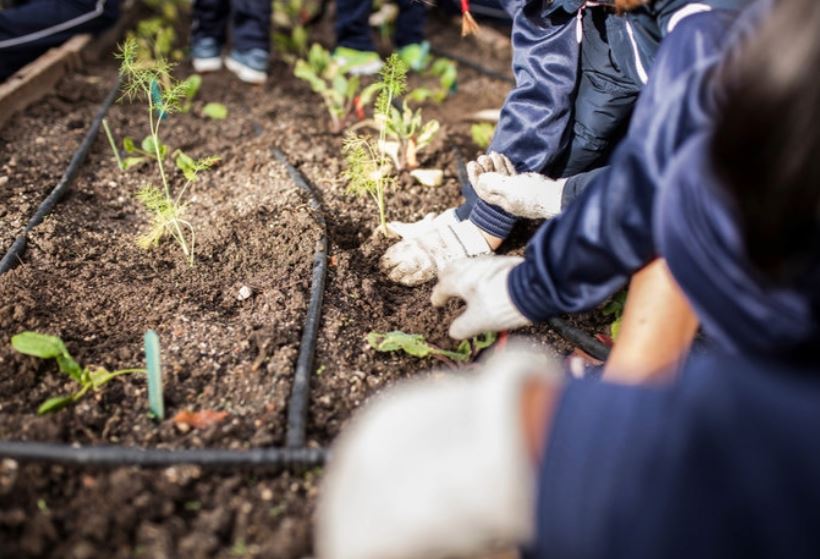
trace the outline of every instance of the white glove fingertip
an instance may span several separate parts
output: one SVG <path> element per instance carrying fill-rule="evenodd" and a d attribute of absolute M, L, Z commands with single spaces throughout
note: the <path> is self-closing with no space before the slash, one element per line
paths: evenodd
<path fill-rule="evenodd" d="M 467 339 L 479 334 L 483 331 L 483 329 L 474 327 L 476 321 L 468 307 L 466 310 L 453 321 L 449 329 L 449 336 L 454 339 L 461 340 Z"/>
<path fill-rule="evenodd" d="M 509 158 L 502 154 L 503 155 L 501 155 L 504 161 L 505 165 L 506 168 L 509 175 L 515 175 L 517 174 L 517 170 L 512 162 Z"/>
<path fill-rule="evenodd" d="M 476 163 L 481 167 L 483 172 L 493 172 L 494 168 L 493 162 L 490 156 L 486 155 L 482 155 L 477 158 Z"/>

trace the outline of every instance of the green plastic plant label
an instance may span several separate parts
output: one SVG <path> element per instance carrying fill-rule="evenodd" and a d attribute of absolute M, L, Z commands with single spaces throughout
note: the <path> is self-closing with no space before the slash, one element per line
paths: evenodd
<path fill-rule="evenodd" d="M 149 330 L 145 333 L 144 340 L 148 386 L 149 408 L 152 414 L 161 421 L 165 418 L 160 352 L 160 345 L 158 336 L 154 330 Z"/>

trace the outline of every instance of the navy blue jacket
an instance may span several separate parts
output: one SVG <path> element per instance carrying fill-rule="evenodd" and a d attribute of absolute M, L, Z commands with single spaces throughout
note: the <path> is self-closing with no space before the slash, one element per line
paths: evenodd
<path fill-rule="evenodd" d="M 666 388 L 630 387 L 592 381 L 571 381 L 558 401 L 540 470 L 537 506 L 537 539 L 527 559 L 640 559 L 815 558 L 820 556 L 820 370 L 787 368 L 767 362 L 713 357 L 689 363 L 675 384 Z"/>
<path fill-rule="evenodd" d="M 74 35 L 82 33 L 96 33 L 112 25 L 119 16 L 119 0 L 31 0 L 23 4 L 0 12 L 0 82 L 50 48 L 61 44 Z"/>
<path fill-rule="evenodd" d="M 676 278 L 694 306 L 708 336 L 726 351 L 766 355 L 779 354 L 815 360 L 820 354 L 820 283 L 815 276 L 798 285 L 777 289 L 762 282 L 747 263 L 732 212 L 705 160 L 706 148 L 719 93 L 713 74 L 721 58 L 720 45 L 696 25 L 697 14 L 682 23 L 661 49 L 650 83 L 640 100 L 628 137 L 615 154 L 612 165 L 593 175 L 587 189 L 559 217 L 543 224 L 526 249 L 526 261 L 511 272 L 509 287 L 514 304 L 531 320 L 540 321 L 564 312 L 575 312 L 593 308 L 626 284 L 632 274 L 658 255 L 664 256 Z M 680 60 L 693 54 L 693 50 L 682 46 L 698 43 L 702 62 Z M 765 8 L 771 2 L 763 0 L 757 6 Z M 753 17 L 741 27 L 752 26 Z"/>
<path fill-rule="evenodd" d="M 620 16 L 602 2 L 587 8 L 585 0 L 564 0 L 524 2 L 519 0 L 504 4 L 512 17 L 513 70 L 516 78 L 516 86 L 506 99 L 490 150 L 506 154 L 521 172 L 541 172 L 554 177 L 565 177 L 602 166 L 609 159 L 613 147 L 624 137 L 634 105 L 654 63 L 660 45 L 668 34 L 692 14 L 713 10 L 736 12 L 751 0 L 658 0 Z M 479 200 L 471 210 L 470 219 L 481 229 L 499 237 L 506 237 L 517 218 L 496 207 Z M 460 209 L 459 216 L 468 214 Z"/>

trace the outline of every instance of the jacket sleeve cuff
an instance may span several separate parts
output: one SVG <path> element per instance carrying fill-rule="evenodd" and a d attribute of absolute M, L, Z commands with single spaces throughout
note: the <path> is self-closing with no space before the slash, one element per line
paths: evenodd
<path fill-rule="evenodd" d="M 588 188 L 595 182 L 598 176 L 607 171 L 608 167 L 602 167 L 594 170 L 578 174 L 568 178 L 562 191 L 561 210 L 564 210 Z"/>
<path fill-rule="evenodd" d="M 505 239 L 510 233 L 518 218 L 506 212 L 497 206 L 491 205 L 482 200 L 478 200 L 473 209 L 470 215 L 470 221 L 483 231 L 495 237 Z"/>
<path fill-rule="evenodd" d="M 510 297 L 515 307 L 529 320 L 534 323 L 542 322 L 560 313 L 549 303 L 549 295 L 538 280 L 535 268 L 527 260 L 512 269 L 508 281 L 508 288 Z"/>

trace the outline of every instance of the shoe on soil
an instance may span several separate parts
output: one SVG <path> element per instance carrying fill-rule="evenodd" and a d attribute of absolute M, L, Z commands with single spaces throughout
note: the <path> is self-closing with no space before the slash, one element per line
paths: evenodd
<path fill-rule="evenodd" d="M 379 72 L 383 66 L 383 62 L 377 53 L 373 51 L 363 51 L 341 46 L 336 48 L 332 56 L 333 60 L 339 65 L 342 71 L 354 75 L 373 75 Z"/>
<path fill-rule="evenodd" d="M 227 69 L 234 73 L 241 81 L 253 84 L 260 84 L 265 82 L 268 76 L 267 72 L 269 56 L 269 52 L 263 49 L 258 48 L 254 48 L 244 51 L 232 50 L 225 62 Z"/>
<path fill-rule="evenodd" d="M 426 41 L 410 44 L 403 47 L 398 50 L 398 54 L 402 61 L 412 70 L 418 72 L 423 71 L 429 64 L 431 60 L 430 49 L 430 44 Z"/>
<path fill-rule="evenodd" d="M 203 37 L 192 41 L 191 52 L 192 64 L 196 72 L 201 73 L 219 71 L 222 67 L 221 53 L 222 47 L 216 39 L 212 37 Z"/>

